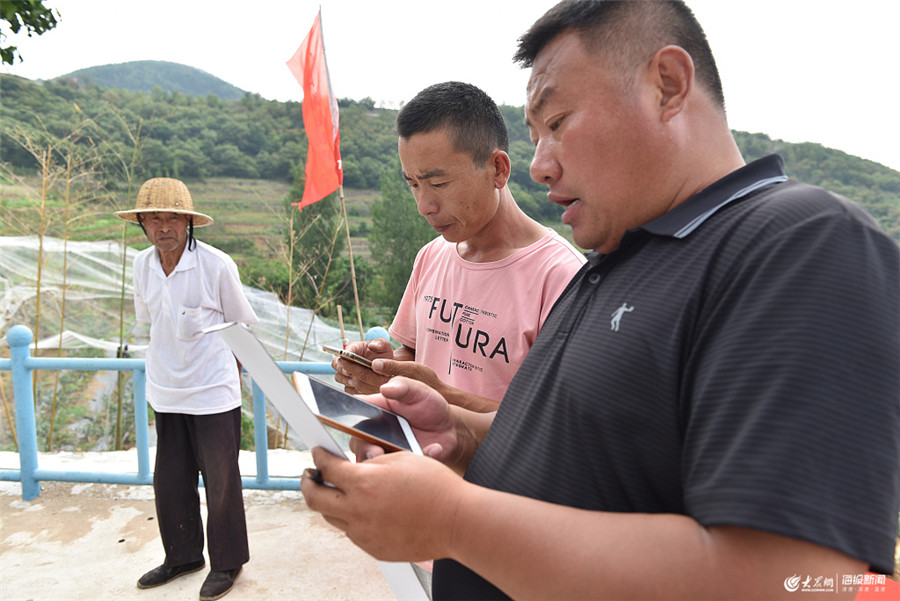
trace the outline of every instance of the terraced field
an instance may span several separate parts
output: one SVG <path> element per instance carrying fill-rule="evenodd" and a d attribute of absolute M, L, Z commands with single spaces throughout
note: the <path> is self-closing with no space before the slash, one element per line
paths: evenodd
<path fill-rule="evenodd" d="M 212 178 L 202 181 L 187 181 L 196 209 L 212 216 L 216 222 L 197 234 L 212 245 L 226 248 L 239 263 L 250 256 L 269 257 L 281 238 L 286 218 L 283 203 L 291 188 L 288 182 L 226 178 Z M 74 240 L 92 241 L 101 240 L 122 240 L 123 222 L 114 216 L 113 211 L 133 208 L 136 190 L 129 194 L 127 188 L 101 199 L 77 199 L 70 202 L 68 214 L 68 238 Z M 41 231 L 41 179 L 34 177 L 0 179 L 0 236 L 19 236 L 36 235 Z M 346 189 L 344 193 L 354 254 L 369 255 L 367 234 L 371 227 L 370 206 L 380 193 L 376 190 Z M 57 183 L 50 188 L 43 203 L 43 225 L 46 236 L 64 237 L 66 213 L 63 185 Z M 124 232 L 127 245 L 143 248 L 147 244 L 138 228 L 129 225 Z"/>

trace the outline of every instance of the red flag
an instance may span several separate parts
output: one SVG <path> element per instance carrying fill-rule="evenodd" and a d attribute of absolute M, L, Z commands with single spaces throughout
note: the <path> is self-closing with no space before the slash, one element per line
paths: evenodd
<path fill-rule="evenodd" d="M 286 63 L 303 90 L 302 110 L 304 126 L 308 139 L 308 149 L 305 170 L 305 186 L 299 209 L 316 202 L 338 189 L 343 180 L 340 151 L 340 140 L 338 124 L 338 105 L 332 93 L 325 55 L 322 35 L 320 10 L 310 31 L 295 54 Z"/>

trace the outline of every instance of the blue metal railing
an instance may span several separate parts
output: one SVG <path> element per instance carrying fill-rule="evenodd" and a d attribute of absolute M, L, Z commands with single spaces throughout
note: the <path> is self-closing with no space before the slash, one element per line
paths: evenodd
<path fill-rule="evenodd" d="M 133 485 L 152 485 L 152 474 L 150 470 L 147 403 L 145 397 L 144 359 L 80 358 L 50 358 L 32 357 L 30 351 L 33 334 L 27 326 L 15 325 L 9 329 L 6 336 L 10 350 L 10 359 L 0 359 L 0 370 L 11 371 L 12 375 L 20 470 L 0 470 L 0 481 L 21 481 L 23 499 L 30 500 L 40 495 L 40 481 L 81 482 Z M 34 370 L 128 371 L 132 372 L 133 386 L 135 438 L 138 458 L 138 473 L 79 472 L 39 469 L 32 374 Z M 261 389 L 253 382 L 253 415 L 257 470 L 255 477 L 242 477 L 243 488 L 277 490 L 300 490 L 300 478 L 270 478 L 268 474 L 266 411 L 266 399 Z M 300 371 L 311 374 L 334 374 L 329 362 L 276 362 L 284 372 Z M 366 339 L 385 332 L 382 328 L 372 328 Z"/>

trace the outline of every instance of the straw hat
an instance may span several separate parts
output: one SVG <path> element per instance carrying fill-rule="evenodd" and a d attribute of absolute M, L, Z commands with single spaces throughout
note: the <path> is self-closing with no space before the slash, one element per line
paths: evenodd
<path fill-rule="evenodd" d="M 154 178 L 144 182 L 139 191 L 135 209 L 115 212 L 116 216 L 124 220 L 134 223 L 138 223 L 138 214 L 150 212 L 168 212 L 189 215 L 193 217 L 194 227 L 201 227 L 213 223 L 213 219 L 207 215 L 194 211 L 192 199 L 186 185 L 179 180 L 170 178 Z"/>

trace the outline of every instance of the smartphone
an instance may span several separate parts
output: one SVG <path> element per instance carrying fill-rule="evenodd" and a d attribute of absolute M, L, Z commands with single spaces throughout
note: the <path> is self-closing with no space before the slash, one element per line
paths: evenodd
<path fill-rule="evenodd" d="M 372 361 L 345 349 L 328 345 L 323 345 L 322 348 L 325 352 L 335 355 L 371 369 L 372 365 Z"/>
<path fill-rule="evenodd" d="M 300 372 L 293 372 L 292 379 L 294 386 L 302 399 L 322 423 L 353 436 L 382 447 L 387 451 L 409 451 L 421 455 L 422 451 L 407 420 L 399 415 L 366 402 L 324 382 Z"/>

